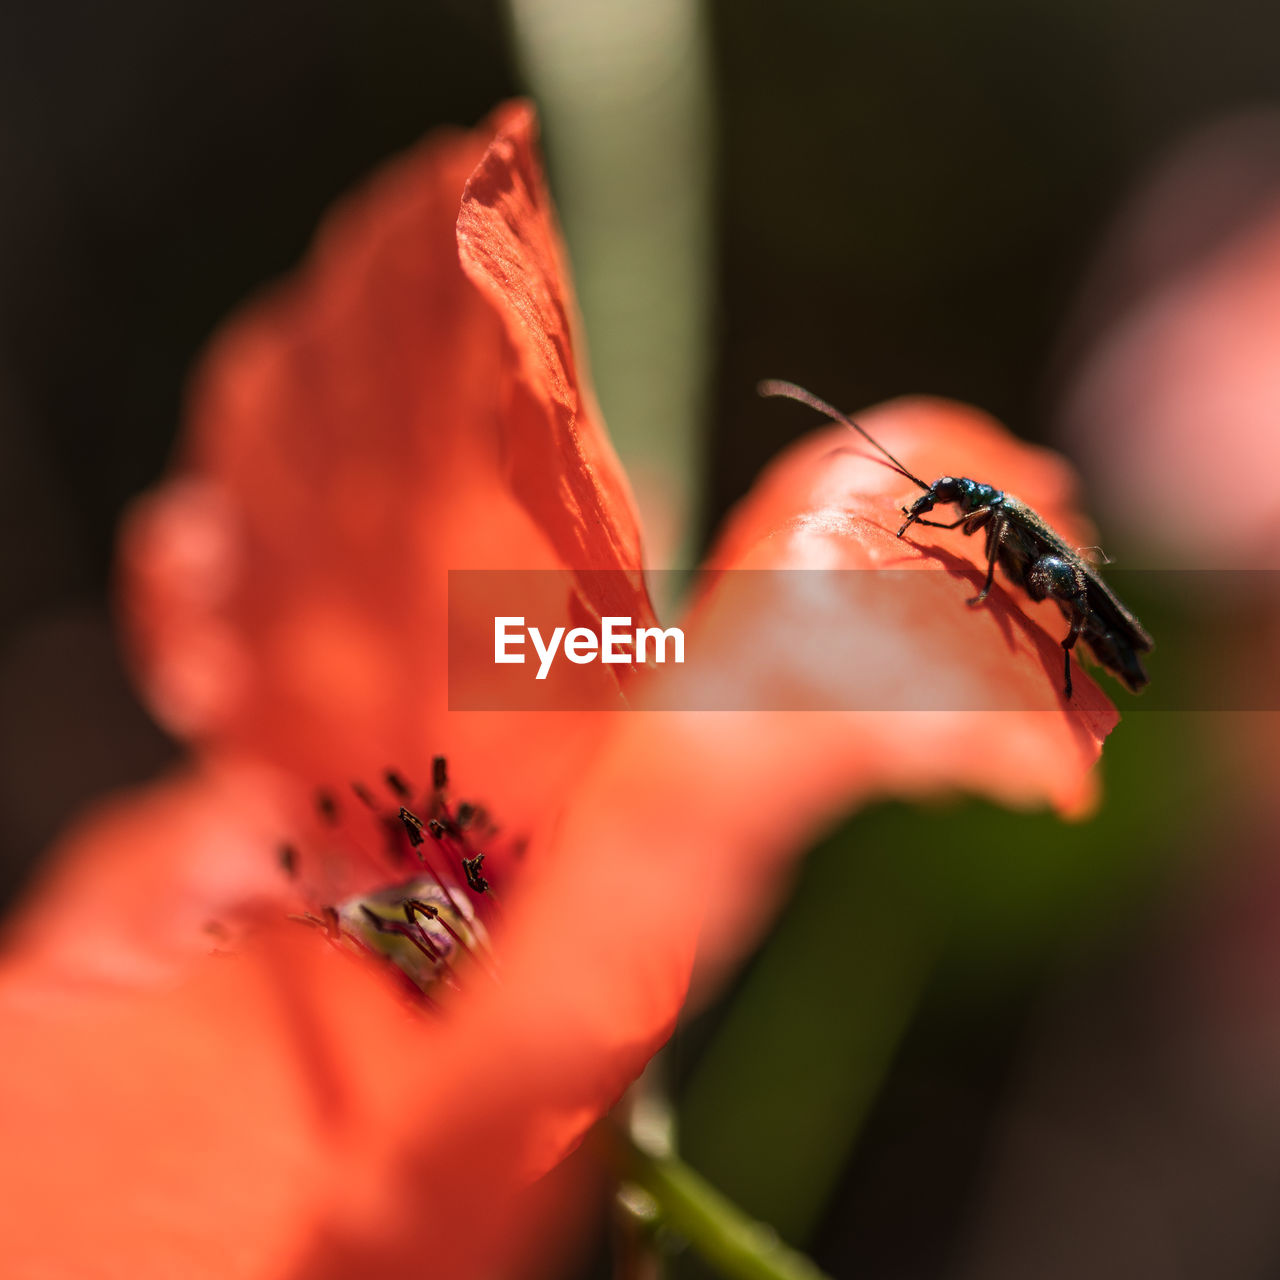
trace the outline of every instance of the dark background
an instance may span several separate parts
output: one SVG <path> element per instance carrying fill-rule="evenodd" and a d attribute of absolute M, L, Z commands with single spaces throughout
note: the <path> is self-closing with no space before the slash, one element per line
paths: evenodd
<path fill-rule="evenodd" d="M 180 421 L 184 376 L 211 330 L 244 296 L 297 261 L 324 206 L 376 163 L 439 122 L 471 124 L 522 86 L 498 5 L 474 0 L 309 4 L 294 0 L 119 0 L 110 6 L 59 1 L 5 6 L 0 16 L 0 902 L 15 891 L 55 832 L 92 795 L 154 773 L 175 751 L 135 704 L 113 648 L 109 585 L 114 527 L 123 504 L 160 474 Z M 1126 194 L 1164 147 L 1216 114 L 1280 99 L 1280 12 L 1271 4 L 1072 0 L 770 4 L 723 0 L 709 8 L 720 149 L 716 152 L 718 256 L 707 531 L 806 417 L 754 398 L 760 376 L 788 376 L 849 407 L 914 390 L 951 395 L 983 406 L 1030 438 L 1046 438 L 1072 354 L 1068 319 L 1088 261 Z M 1153 790 L 1192 775 L 1152 727 L 1136 729 L 1108 764 L 1113 807 L 1089 833 L 971 806 L 923 815 L 887 806 L 837 834 L 806 870 L 793 935 L 750 967 L 734 1001 L 680 1035 L 672 1068 L 686 1099 L 691 1152 L 750 1205 L 811 1245 L 836 1275 L 933 1276 L 957 1267 L 976 1188 L 1027 1032 L 1050 1001 L 1082 1004 L 1109 1025 L 1140 979 L 1145 920 L 1164 892 L 1157 851 L 1178 845 Z M 840 1065 L 842 1047 L 803 1040 L 870 1007 L 885 1009 L 880 1049 L 841 1068 L 866 1077 L 828 1138 L 830 1175 L 800 1209 L 775 1199 L 789 1169 L 783 1145 L 805 1118 L 788 1110 L 820 1061 Z M 774 1169 L 753 1184 L 733 1143 L 732 1124 L 779 1143 Z M 838 941 L 825 951 L 814 904 L 851 896 L 864 906 L 829 923 Z M 982 833 L 976 879 L 956 880 L 954 850 L 975 825 Z M 803 1008 L 776 1062 L 756 1051 L 795 1007 Z M 772 1121 L 748 1085 L 755 1068 L 779 1100 Z M 773 993 L 741 1031 L 735 1021 L 762 989 Z M 923 863 L 896 854 L 924 847 L 942 851 Z M 795 1142 L 799 1166 L 814 1167 L 812 1148 Z"/>

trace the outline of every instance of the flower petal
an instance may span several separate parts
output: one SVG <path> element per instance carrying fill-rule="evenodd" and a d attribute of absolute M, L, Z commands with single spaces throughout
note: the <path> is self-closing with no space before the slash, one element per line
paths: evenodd
<path fill-rule="evenodd" d="M 694 895 L 672 902 L 670 889 L 686 868 L 635 845 L 631 857 L 608 857 L 583 846 L 544 857 L 505 907 L 499 938 L 501 982 L 475 984 L 437 1018 L 403 1001 L 383 971 L 335 951 L 321 932 L 283 921 L 270 881 L 247 864 L 246 850 L 260 847 L 245 791 L 198 773 L 116 801 L 68 843 L 62 867 L 22 919 L 0 966 L 0 1012 L 6 1027 L 0 1109 L 7 1159 L 0 1159 L 0 1220 L 23 1225 L 5 1233 L 7 1275 L 44 1275 L 60 1264 L 75 1274 L 254 1278 L 366 1274 L 419 1276 L 426 1251 L 435 1272 L 460 1278 L 496 1273 L 527 1249 L 539 1256 L 573 1210 L 572 1188 L 534 1187 L 618 1097 L 670 1031 L 689 974 L 698 913 Z M 192 922 L 237 884 L 257 924 L 224 955 L 220 937 L 192 946 Z M 137 946 L 120 933 L 137 927 Z"/>
<path fill-rule="evenodd" d="M 463 268 L 501 316 L 518 368 L 504 412 L 504 443 L 514 490 L 555 547 L 563 563 L 574 569 L 623 570 L 622 577 L 596 581 L 636 584 L 623 598 L 597 601 L 597 612 L 617 612 L 642 597 L 640 540 L 632 493 L 605 431 L 587 379 L 572 296 L 565 286 L 568 270 L 551 202 L 536 154 L 536 120 L 529 107 L 515 106 L 504 111 L 496 140 L 468 182 L 458 222 L 459 251 Z"/>
<path fill-rule="evenodd" d="M 26 961 L 11 960 L 0 969 L 0 1013 L 5 1023 L 4 1088 L 0 1092 L 0 1123 L 6 1136 L 0 1218 L 10 1276 L 264 1277 L 286 1275 L 342 1194 L 359 1199 L 368 1135 L 394 1130 L 394 1118 L 372 1088 L 374 1064 L 406 1058 L 422 1032 L 374 973 L 319 944 L 319 935 L 287 925 L 240 954 L 216 957 L 196 966 L 183 984 L 138 990 L 50 986 L 43 972 L 33 981 Z M 402 1100 L 393 1077 L 384 1096 Z"/>
<path fill-rule="evenodd" d="M 584 787 L 584 802 L 568 829 L 572 837 L 628 859 L 631 843 L 659 844 L 691 871 L 709 860 L 710 900 L 699 951 L 705 978 L 741 948 L 777 897 L 777 878 L 818 829 L 850 804 L 877 796 L 974 792 L 1014 806 L 1049 804 L 1076 815 L 1093 803 L 1096 785 L 1091 769 L 1117 713 L 1092 680 L 1078 673 L 1070 705 L 1061 697 L 1063 620 L 1055 606 L 1036 606 L 999 581 L 983 608 L 965 607 L 983 572 L 982 540 L 926 528 L 901 541 L 894 537 L 910 485 L 843 432 L 824 430 L 804 439 L 775 461 L 731 518 L 709 561 L 711 584 L 687 619 L 688 651 L 710 644 L 697 695 L 705 701 L 707 679 L 722 680 L 745 707 L 866 705 L 871 693 L 855 660 L 840 660 L 842 635 L 885 652 L 876 679 L 898 682 L 904 710 L 868 711 L 793 710 L 637 712 L 629 715 Z M 1086 537 L 1084 524 L 1071 512 L 1072 477 L 1060 459 L 1016 441 L 984 414 L 946 401 L 903 400 L 873 410 L 858 419 L 917 475 L 968 474 L 1016 492 L 1070 538 Z M 907 697 L 928 666 L 948 668 L 958 709 L 909 710 Z M 878 575 L 831 572 L 888 567 L 920 569 L 921 591 L 881 589 Z M 768 570 L 751 576 L 754 589 L 738 590 L 739 570 Z"/>
<path fill-rule="evenodd" d="M 173 982 L 194 962 L 227 943 L 241 921 L 272 910 L 277 917 L 299 908 L 299 895 L 273 854 L 283 833 L 291 830 L 289 810 L 275 779 L 261 769 L 204 762 L 162 782 L 111 797 L 72 828 L 47 854 L 42 875 L 9 923 L 4 936 L 5 958 L 20 961 L 30 980 L 55 989 L 103 986 L 139 988 Z"/>
<path fill-rule="evenodd" d="M 625 583 L 626 613 L 647 616 L 634 511 L 599 420 L 589 408 L 564 318 L 572 307 L 536 160 L 530 111 L 518 106 L 499 113 L 487 131 L 439 136 L 389 166 L 328 218 L 302 271 L 232 322 L 214 344 L 195 381 L 177 476 L 138 504 L 123 535 L 120 569 L 125 611 L 145 689 L 161 720 L 180 736 L 271 760 L 313 780 L 341 784 L 393 764 L 421 778 L 433 754 L 449 753 L 455 777 L 515 822 L 558 791 L 571 743 L 592 738 L 591 722 L 560 722 L 545 738 L 566 748 L 529 755 L 503 718 L 447 714 L 447 571 L 460 568 L 624 568 L 628 574 L 569 581 L 588 611 L 613 610 L 616 601 L 595 598 L 600 582 Z M 480 164 L 468 205 L 508 188 L 523 193 L 519 209 L 503 205 L 507 280 L 477 288 L 459 266 L 457 221 L 465 183 Z M 492 641 L 491 634 L 453 655 L 456 662 L 485 656 Z M 602 696 L 616 696 L 613 670 L 600 670 Z M 533 365 L 532 348 L 555 354 L 558 364 Z M 512 340 L 512 307 L 524 316 L 519 341 Z M 470 252 L 485 237 L 465 231 Z"/>

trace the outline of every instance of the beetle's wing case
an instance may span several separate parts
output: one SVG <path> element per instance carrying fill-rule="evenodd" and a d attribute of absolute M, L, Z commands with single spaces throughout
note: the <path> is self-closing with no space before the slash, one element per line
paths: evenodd
<path fill-rule="evenodd" d="M 1083 630 L 1084 638 L 1100 662 L 1115 672 L 1135 692 L 1146 686 L 1149 678 L 1138 655 L 1153 650 L 1154 641 L 1131 611 L 1122 603 L 1093 567 L 1081 558 L 1086 579 L 1089 617 Z"/>
<path fill-rule="evenodd" d="M 1019 560 L 1018 571 L 1013 575 L 1022 584 L 1029 561 L 1039 555 L 1052 554 L 1077 563 L 1085 576 L 1089 614 L 1081 634 L 1099 662 L 1114 672 L 1132 689 L 1138 691 L 1150 681 L 1137 655 L 1153 650 L 1154 641 L 1139 621 L 1104 581 L 1098 571 L 1057 533 L 1039 514 L 1016 498 L 1005 494 L 1003 506 L 1012 515 L 1005 535 L 1012 554 L 1001 557 L 1008 572 L 1010 558 Z"/>
<path fill-rule="evenodd" d="M 1078 560 L 1079 556 L 1036 512 L 1011 494 L 1002 495 L 1001 507 L 1006 518 L 1003 525 L 1003 535 L 998 551 L 1002 567 L 1010 578 L 1020 586 L 1025 587 L 1026 571 L 1033 561 L 1046 554 L 1056 555 L 1068 560 Z"/>
<path fill-rule="evenodd" d="M 1073 547 L 1069 545 L 1035 511 L 1018 500 L 1006 495 L 1005 506 L 1015 508 L 1042 547 L 1041 553 L 1048 552 L 1078 561 L 1087 578 L 1090 609 L 1115 630 L 1123 630 L 1133 647 L 1142 652 L 1150 652 L 1155 642 L 1136 617 L 1123 603 L 1106 583 L 1096 568 Z"/>

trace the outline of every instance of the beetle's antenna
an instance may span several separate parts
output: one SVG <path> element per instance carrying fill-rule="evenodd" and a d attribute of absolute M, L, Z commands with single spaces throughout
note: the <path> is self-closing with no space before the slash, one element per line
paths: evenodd
<path fill-rule="evenodd" d="M 913 474 L 895 457 L 858 424 L 845 414 L 831 406 L 803 388 L 790 382 L 770 379 L 762 381 L 757 386 L 758 393 L 764 397 L 779 397 L 788 398 L 804 404 L 859 433 L 891 463 L 896 470 L 923 490 L 928 491 L 931 487 Z"/>

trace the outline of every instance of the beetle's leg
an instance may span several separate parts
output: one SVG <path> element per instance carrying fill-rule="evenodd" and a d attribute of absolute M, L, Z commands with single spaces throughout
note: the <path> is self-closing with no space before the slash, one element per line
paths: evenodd
<path fill-rule="evenodd" d="M 991 521 L 988 532 L 988 565 L 984 584 L 978 595 L 969 599 L 967 603 L 971 606 L 977 606 L 984 602 L 993 584 L 998 551 L 1005 532 L 1006 520 L 1001 517 L 989 517 Z"/>
<path fill-rule="evenodd" d="M 1091 616 L 1088 593 L 1087 577 L 1078 559 L 1045 553 L 1035 559 L 1025 570 L 1023 585 L 1032 600 L 1041 601 L 1051 597 L 1057 600 L 1064 611 L 1071 619 L 1069 632 L 1061 642 L 1064 653 L 1064 694 L 1067 699 L 1072 698 L 1072 685 L 1070 657 L 1085 624 Z"/>
<path fill-rule="evenodd" d="M 949 530 L 957 528 L 971 518 L 971 514 L 967 514 L 950 523 L 937 522 L 917 517 L 914 523 L 940 529 Z"/>
<path fill-rule="evenodd" d="M 1073 690 L 1071 674 L 1071 652 L 1080 636 L 1086 615 L 1077 604 L 1068 635 L 1062 640 L 1061 644 L 1064 650 L 1064 692 L 1066 699 L 1071 700 Z"/>

